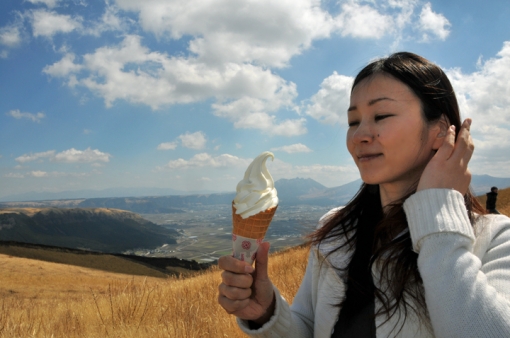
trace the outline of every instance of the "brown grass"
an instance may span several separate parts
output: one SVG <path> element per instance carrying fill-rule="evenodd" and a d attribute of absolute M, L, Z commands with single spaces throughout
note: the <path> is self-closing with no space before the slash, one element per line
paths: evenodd
<path fill-rule="evenodd" d="M 510 188 L 505 188 L 507 189 L 500 189 L 498 192 L 497 202 L 496 207 L 499 212 L 506 215 L 510 215 Z M 479 196 L 477 197 L 481 204 L 485 207 L 486 197 L 485 193 L 484 195 Z"/>
<path fill-rule="evenodd" d="M 234 317 L 226 314 L 217 303 L 217 287 L 221 280 L 220 273 L 216 267 L 191 278 L 146 278 L 106 272 L 92 269 L 10 256 L 0 254 L 0 264 L 3 273 L 0 279 L 0 293 L 2 297 L 0 313 L 0 337 L 239 337 L 243 335 L 237 327 Z M 308 248 L 295 248 L 272 255 L 269 270 L 272 280 L 290 302 L 299 288 L 306 265 Z"/>
<path fill-rule="evenodd" d="M 151 266 L 125 258 L 125 257 L 106 254 L 90 253 L 85 252 L 79 253 L 73 253 L 68 250 L 51 247 L 44 248 L 38 247 L 29 247 L 22 245 L 12 244 L 14 245 L 0 245 L 0 254 L 22 258 L 26 258 L 56 263 L 65 264 L 72 266 L 88 268 L 108 272 L 118 273 L 132 275 L 164 278 L 170 275 L 176 275 L 191 276 L 196 274 L 196 271 L 191 270 L 175 266 L 167 266 L 165 271 L 160 270 Z"/>

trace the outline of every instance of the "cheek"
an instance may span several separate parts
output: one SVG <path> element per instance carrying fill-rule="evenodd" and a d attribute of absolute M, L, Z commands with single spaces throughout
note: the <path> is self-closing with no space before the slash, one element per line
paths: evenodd
<path fill-rule="evenodd" d="M 378 131 L 374 133 L 374 136 L 377 141 L 382 142 L 391 142 L 391 138 L 395 136 L 395 134 L 387 131 L 385 130 L 378 130 Z"/>
<path fill-rule="evenodd" d="M 353 134 L 353 132 L 349 132 L 348 130 L 346 137 L 346 145 L 347 149 L 351 155 L 352 155 L 354 148 L 354 144 L 352 140 Z"/>

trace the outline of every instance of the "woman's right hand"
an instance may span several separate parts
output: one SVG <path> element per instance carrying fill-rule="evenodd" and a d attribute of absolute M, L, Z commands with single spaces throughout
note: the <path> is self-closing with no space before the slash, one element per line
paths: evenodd
<path fill-rule="evenodd" d="M 273 285 L 268 276 L 268 261 L 269 243 L 263 242 L 259 247 L 255 264 L 255 268 L 243 261 L 238 260 L 231 256 L 221 256 L 218 262 L 219 268 L 223 270 L 222 275 L 222 282 L 219 286 L 219 293 L 218 302 L 227 312 L 245 320 L 249 320 L 261 325 L 269 321 L 274 312 L 276 299 L 274 294 Z"/>

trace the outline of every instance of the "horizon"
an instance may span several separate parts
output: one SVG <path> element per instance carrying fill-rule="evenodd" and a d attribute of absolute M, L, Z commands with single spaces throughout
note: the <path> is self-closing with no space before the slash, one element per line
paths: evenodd
<path fill-rule="evenodd" d="M 52 191 L 29 192 L 23 194 L 0 197 L 0 203 L 15 203 L 74 200 L 90 199 L 129 198 L 145 198 L 171 196 L 186 196 L 203 195 L 226 194 L 235 193 L 235 189 L 222 191 L 207 190 L 191 191 L 181 191 L 173 189 L 154 187 L 138 187 L 134 188 L 126 187 L 114 187 L 99 190 L 89 189 L 76 190 Z M 485 174 L 481 175 L 473 175 L 470 186 L 477 196 L 482 196 L 485 192 L 485 190 L 489 191 L 492 186 L 496 184 L 500 190 L 506 189 L 510 187 L 510 177 L 496 177 Z M 344 188 L 357 182 L 361 182 L 360 178 L 354 180 L 338 186 L 328 187 L 311 178 L 298 177 L 292 178 L 282 178 L 274 181 L 276 185 L 279 181 L 310 180 L 323 186 L 325 190 Z M 58 197 L 59 194 L 68 197 Z M 74 194 L 84 194 L 79 197 Z M 34 198 L 29 198 L 24 196 L 31 196 Z M 151 190 L 153 193 L 146 193 Z M 481 181 L 489 179 L 489 181 Z M 97 195 L 89 195 L 95 193 Z M 53 199 L 50 195 L 54 195 Z"/>
<path fill-rule="evenodd" d="M 506 1 L 491 1 L 482 6 L 462 1 L 364 1 L 314 2 L 310 0 L 239 2 L 233 5 L 222 0 L 208 2 L 155 0 L 140 2 L 125 0 L 94 2 L 87 0 L 4 0 L 0 6 L 0 87 L 5 99 L 0 102 L 0 198 L 34 192 L 55 192 L 89 190 L 162 188 L 183 191 L 233 191 L 251 160 L 263 151 L 272 151 L 277 159 L 266 164 L 274 179 L 309 178 L 329 188 L 340 186 L 359 179 L 358 171 L 345 147 L 346 117 L 351 83 L 357 72 L 370 61 L 396 51 L 407 50 L 423 56 L 442 67 L 448 75 L 456 91 L 463 118 L 473 117 L 472 133 L 475 151 L 469 167 L 473 175 L 509 176 L 510 168 L 510 74 L 510 8 Z"/>

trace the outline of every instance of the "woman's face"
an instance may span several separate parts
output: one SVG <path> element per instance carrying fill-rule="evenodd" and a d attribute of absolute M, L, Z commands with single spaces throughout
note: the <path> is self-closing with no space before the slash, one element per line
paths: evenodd
<path fill-rule="evenodd" d="M 348 118 L 349 128 L 347 134 L 347 147 L 359 170 L 362 180 L 368 184 L 380 184 L 381 192 L 386 191 L 391 201 L 402 197 L 413 183 L 418 181 L 425 166 L 442 142 L 442 137 L 437 142 L 440 131 L 439 122 L 432 126 L 428 126 L 423 117 L 420 99 L 404 84 L 390 75 L 378 74 L 360 82 L 354 89 L 351 96 Z"/>

